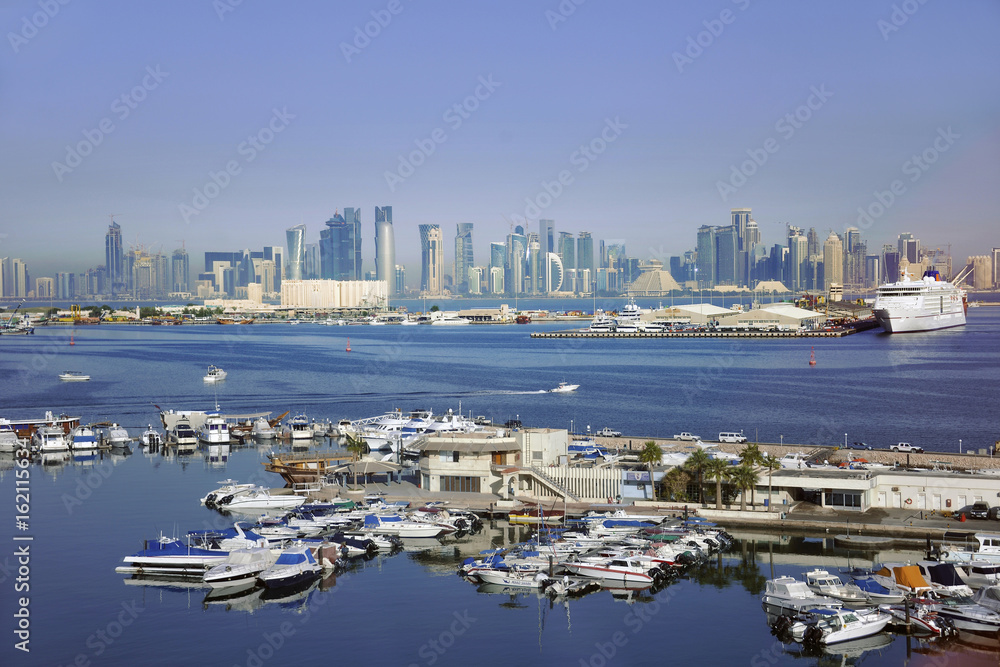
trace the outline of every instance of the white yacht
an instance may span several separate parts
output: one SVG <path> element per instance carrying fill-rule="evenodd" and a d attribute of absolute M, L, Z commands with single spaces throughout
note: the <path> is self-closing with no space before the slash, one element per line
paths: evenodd
<path fill-rule="evenodd" d="M 81 425 L 77 427 L 70 433 L 69 440 L 69 445 L 72 450 L 91 450 L 100 448 L 94 430 L 88 426 Z"/>
<path fill-rule="evenodd" d="M 45 425 L 37 428 L 32 435 L 31 443 L 34 449 L 40 453 L 55 452 L 64 452 L 69 450 L 69 445 L 62 428 L 57 426 Z"/>
<path fill-rule="evenodd" d="M 470 324 L 470 320 L 459 316 L 453 313 L 443 314 L 442 316 L 431 320 L 431 325 L 466 325 Z"/>
<path fill-rule="evenodd" d="M 877 322 L 888 333 L 927 331 L 965 325 L 967 304 L 965 291 L 942 279 L 937 270 L 927 270 L 920 280 L 912 280 L 903 268 L 900 281 L 879 286 L 873 308 L 873 313 Z"/>
<path fill-rule="evenodd" d="M 116 423 L 113 423 L 107 428 L 105 442 L 113 447 L 120 447 L 128 444 L 132 439 L 125 428 Z"/>
<path fill-rule="evenodd" d="M 282 430 L 281 435 L 282 439 L 301 440 L 311 440 L 314 436 L 314 431 L 308 417 L 304 414 L 299 414 L 288 420 Z"/>
<path fill-rule="evenodd" d="M 783 469 L 804 469 L 808 467 L 807 461 L 810 455 L 800 452 L 796 452 L 794 453 L 788 453 L 779 459 L 779 463 Z"/>
<path fill-rule="evenodd" d="M 65 371 L 59 375 L 59 379 L 63 381 L 88 381 L 92 378 L 88 375 L 78 371 Z"/>
<path fill-rule="evenodd" d="M 635 302 L 634 298 L 630 297 L 628 302 L 622 309 L 616 319 L 618 326 L 629 325 L 639 326 L 641 315 L 643 311 Z"/>
<path fill-rule="evenodd" d="M 261 417 L 254 422 L 251 432 L 251 437 L 258 439 L 272 439 L 276 437 L 277 433 L 276 431 L 265 418 Z"/>
<path fill-rule="evenodd" d="M 211 444 L 228 444 L 230 441 L 230 437 L 228 424 L 225 419 L 218 415 L 212 415 L 207 418 L 198 435 L 199 441 Z"/>
<path fill-rule="evenodd" d="M 197 446 L 198 436 L 190 423 L 184 420 L 180 420 L 168 431 L 167 438 L 168 443 L 179 447 L 192 448 Z"/>
<path fill-rule="evenodd" d="M 227 376 L 227 372 L 221 368 L 213 365 L 209 365 L 207 372 L 203 379 L 206 382 L 216 382 L 225 380 Z"/>
<path fill-rule="evenodd" d="M 0 418 L 0 452 L 13 452 L 20 448 L 22 443 L 8 420 Z M 62 434 L 62 429 L 58 429 Z"/>
<path fill-rule="evenodd" d="M 607 315 L 603 310 L 597 308 L 595 315 L 588 328 L 583 330 L 590 332 L 611 332 L 615 330 L 616 326 L 616 320 Z"/>
<path fill-rule="evenodd" d="M 808 587 L 806 583 L 787 576 L 766 580 L 766 589 L 762 601 L 762 605 L 767 613 L 777 616 L 794 616 L 805 610 L 824 609 L 840 609 L 843 605 L 842 601 L 823 595 L 817 594 Z"/>

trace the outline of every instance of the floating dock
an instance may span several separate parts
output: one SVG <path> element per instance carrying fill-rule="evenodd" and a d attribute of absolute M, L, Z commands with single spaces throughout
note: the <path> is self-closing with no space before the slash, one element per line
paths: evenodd
<path fill-rule="evenodd" d="M 531 338 L 827 338 L 831 337 L 838 338 L 865 330 L 865 328 L 844 328 L 846 329 L 805 331 L 722 331 L 718 330 L 698 331 L 638 332 L 595 332 L 583 330 L 574 330 L 547 332 L 536 332 L 531 334 Z"/>

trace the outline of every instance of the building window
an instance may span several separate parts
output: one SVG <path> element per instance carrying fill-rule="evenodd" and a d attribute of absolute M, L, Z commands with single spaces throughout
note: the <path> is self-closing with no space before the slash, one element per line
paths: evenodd
<path fill-rule="evenodd" d="M 440 490 L 443 492 L 469 492 L 480 493 L 480 478 L 468 476 L 440 476 Z"/>
<path fill-rule="evenodd" d="M 829 507 L 841 507 L 849 509 L 860 509 L 862 505 L 861 502 L 861 493 L 857 492 L 844 492 L 834 491 L 825 493 L 825 505 Z"/>
<path fill-rule="evenodd" d="M 457 463 L 459 462 L 459 453 L 458 451 L 454 451 L 453 453 L 452 451 L 452 462 Z"/>

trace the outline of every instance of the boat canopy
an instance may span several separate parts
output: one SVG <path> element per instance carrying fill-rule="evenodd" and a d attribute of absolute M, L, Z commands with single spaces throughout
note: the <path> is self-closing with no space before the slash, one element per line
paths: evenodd
<path fill-rule="evenodd" d="M 888 567 L 882 568 L 878 574 L 893 577 L 900 586 L 914 590 L 931 588 L 930 586 L 921 574 L 918 566 L 914 565 L 892 567 L 891 574 Z"/>
<path fill-rule="evenodd" d="M 282 553 L 278 558 L 275 564 L 278 565 L 292 565 L 304 563 L 313 563 L 315 562 L 311 554 L 308 549 L 304 549 L 290 552 L 287 551 Z"/>
<path fill-rule="evenodd" d="M 944 586 L 961 586 L 966 585 L 956 570 L 953 564 L 947 563 L 942 563 L 930 566 L 927 568 L 932 582 Z"/>
<path fill-rule="evenodd" d="M 862 591 L 873 594 L 886 595 L 892 592 L 889 589 L 871 577 L 861 577 L 854 579 L 854 582 Z"/>

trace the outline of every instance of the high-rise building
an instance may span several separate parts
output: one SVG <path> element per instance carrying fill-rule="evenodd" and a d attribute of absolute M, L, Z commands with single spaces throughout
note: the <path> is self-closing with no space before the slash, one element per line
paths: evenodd
<path fill-rule="evenodd" d="M 722 227 L 715 228 L 716 254 L 715 285 L 736 285 L 740 284 L 739 256 L 740 257 L 738 230 L 735 224 Z"/>
<path fill-rule="evenodd" d="M 1000 247 L 994 247 L 991 254 L 992 262 L 992 282 L 994 288 L 1000 288 Z"/>
<path fill-rule="evenodd" d="M 915 264 L 920 262 L 920 243 L 919 239 L 914 238 L 912 233 L 901 233 L 898 238 L 898 250 L 900 257 L 900 261 L 905 258 L 910 264 Z"/>
<path fill-rule="evenodd" d="M 553 220 L 539 219 L 539 240 L 542 253 L 557 252 L 556 243 L 556 234 Z"/>
<path fill-rule="evenodd" d="M 558 292 L 562 290 L 563 280 L 563 266 L 558 253 L 550 252 L 545 254 L 546 260 L 545 270 L 546 276 L 546 283 L 549 292 Z"/>
<path fill-rule="evenodd" d="M 21 258 L 14 258 L 11 263 L 12 288 L 13 287 L 11 296 L 18 297 L 27 297 L 29 291 L 29 285 L 30 277 L 28 272 L 26 263 Z"/>
<path fill-rule="evenodd" d="M 489 289 L 491 294 L 500 295 L 505 293 L 505 288 L 504 281 L 505 271 L 504 267 L 490 266 L 489 283 Z"/>
<path fill-rule="evenodd" d="M 52 299 L 54 296 L 54 288 L 55 282 L 53 278 L 49 277 L 41 277 L 35 279 L 35 287 L 34 291 L 36 299 Z"/>
<path fill-rule="evenodd" d="M 71 299 L 76 296 L 75 283 L 75 274 L 68 272 L 57 272 L 55 280 L 55 297 L 58 299 Z"/>
<path fill-rule="evenodd" d="M 507 238 L 505 273 L 504 283 L 507 293 L 511 295 L 523 294 L 525 290 L 526 267 L 528 242 L 526 237 L 523 233 L 523 228 L 517 227 L 514 233 L 509 234 Z"/>
<path fill-rule="evenodd" d="M 434 224 L 420 224 L 419 228 L 421 240 L 421 253 L 422 259 L 421 268 L 421 290 L 429 295 L 438 295 L 442 294 L 444 269 L 443 252 L 443 237 L 440 225 Z"/>
<path fill-rule="evenodd" d="M 124 292 L 126 287 L 126 272 L 124 267 L 122 238 L 120 226 L 112 220 L 106 235 L 106 264 L 107 278 L 110 284 L 111 295 L 115 296 Z"/>
<path fill-rule="evenodd" d="M 473 240 L 473 223 L 457 223 L 456 228 L 454 261 L 453 270 L 454 279 L 457 291 L 461 293 L 471 291 L 468 284 L 469 276 L 469 271 L 474 265 Z"/>
<path fill-rule="evenodd" d="M 527 239 L 527 260 L 528 268 L 526 278 L 528 284 L 525 290 L 527 293 L 535 295 L 543 293 L 544 287 L 543 276 L 545 268 L 543 258 L 544 254 L 541 249 L 541 244 L 539 236 L 533 233 L 529 233 Z"/>
<path fill-rule="evenodd" d="M 880 256 L 876 254 L 868 254 L 865 258 L 864 287 L 869 288 L 875 287 L 879 284 L 879 280 L 881 275 L 880 266 Z"/>
<path fill-rule="evenodd" d="M 320 278 L 331 280 L 354 280 L 356 271 L 355 262 L 355 224 L 349 224 L 344 216 L 336 210 L 334 215 L 325 222 L 326 228 L 320 231 Z"/>
<path fill-rule="evenodd" d="M 292 227 L 286 230 L 286 238 L 287 262 L 285 272 L 286 278 L 290 280 L 304 280 L 304 270 L 306 246 L 305 239 L 306 227 L 303 223 Z"/>
<path fill-rule="evenodd" d="M 824 291 L 828 291 L 833 283 L 843 285 L 843 270 L 844 254 L 843 243 L 839 235 L 833 232 L 831 233 L 824 243 L 823 252 L 823 265 L 824 276 L 822 288 Z"/>
<path fill-rule="evenodd" d="M 716 228 L 708 225 L 703 225 L 698 229 L 697 238 L 697 251 L 696 278 L 699 289 L 713 287 L 716 283 L 716 270 L 717 266 L 716 257 L 716 247 L 715 232 Z"/>
<path fill-rule="evenodd" d="M 507 247 L 505 243 L 497 242 L 491 242 L 490 247 L 490 267 L 493 268 L 499 267 L 502 271 L 506 266 L 507 262 Z"/>
<path fill-rule="evenodd" d="M 788 252 L 787 258 L 788 262 L 787 274 L 789 278 L 788 286 L 794 293 L 807 289 L 805 269 L 809 255 L 807 254 L 808 248 L 808 242 L 807 237 L 802 235 L 802 230 L 796 227 L 789 227 Z"/>
<path fill-rule="evenodd" d="M 394 296 L 399 293 L 396 282 L 395 248 L 391 206 L 375 207 L 375 252 L 376 280 L 386 280 L 389 287 L 389 296 Z"/>
<path fill-rule="evenodd" d="M 482 286 L 484 282 L 484 276 L 485 272 L 482 267 L 468 267 L 465 283 L 469 294 L 478 295 L 483 291 Z"/>
<path fill-rule="evenodd" d="M 818 235 L 815 228 L 810 228 L 806 234 L 807 244 L 807 248 L 806 250 L 807 256 L 821 255 L 822 249 L 819 244 Z"/>
<path fill-rule="evenodd" d="M 742 251 L 747 249 L 746 245 L 747 235 L 746 229 L 751 219 L 751 209 L 747 208 L 733 208 L 731 211 L 731 224 L 735 229 L 738 242 L 737 251 Z"/>
<path fill-rule="evenodd" d="M 558 236 L 558 248 L 556 252 L 559 254 L 564 270 L 575 269 L 577 268 L 575 257 L 575 250 L 576 243 L 572 233 L 566 232 L 560 232 Z"/>
<path fill-rule="evenodd" d="M 882 258 L 880 270 L 880 284 L 897 282 L 900 278 L 900 254 L 894 246 L 887 244 L 883 246 L 881 256 Z"/>
<path fill-rule="evenodd" d="M 171 267 L 170 292 L 191 292 L 190 285 L 190 277 L 189 256 L 185 249 L 181 248 L 174 251 L 171 260 Z"/>
<path fill-rule="evenodd" d="M 394 294 L 398 295 L 402 295 L 406 293 L 405 282 L 405 267 L 401 265 L 395 265 L 395 289 Z"/>
<path fill-rule="evenodd" d="M 0 296 L 7 297 L 12 295 L 12 265 L 10 257 L 0 258 Z"/>
<path fill-rule="evenodd" d="M 593 240 L 592 235 L 588 232 L 578 232 L 577 238 L 576 259 L 576 265 L 577 271 L 588 270 L 591 280 L 595 275 L 595 260 Z M 587 288 L 580 291 L 590 292 L 594 288 L 588 283 Z M 578 275 L 578 281 L 583 279 Z"/>
<path fill-rule="evenodd" d="M 966 264 L 971 264 L 973 268 L 971 275 L 970 273 L 971 284 L 974 289 L 990 289 L 992 285 L 991 257 L 987 255 L 969 256 Z"/>

